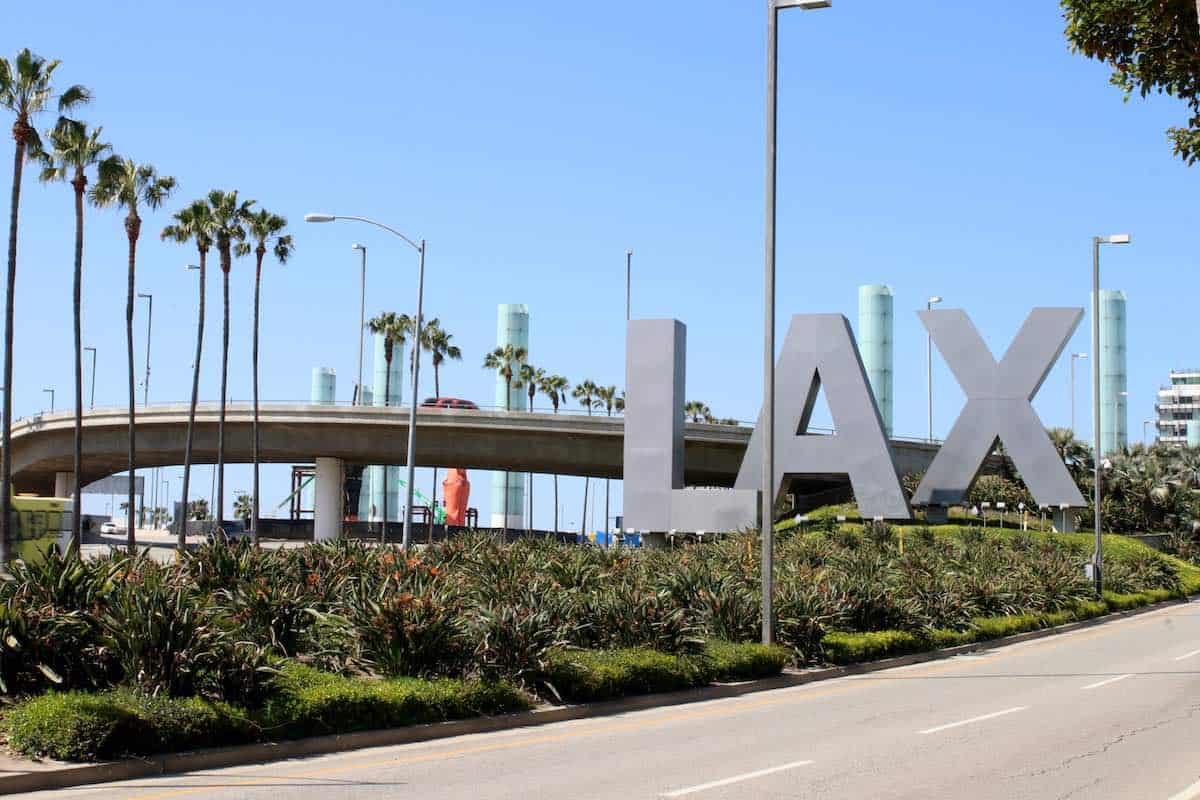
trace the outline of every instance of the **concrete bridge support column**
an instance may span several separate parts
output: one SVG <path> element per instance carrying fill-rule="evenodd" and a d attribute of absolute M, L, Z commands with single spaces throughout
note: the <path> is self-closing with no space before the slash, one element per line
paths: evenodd
<path fill-rule="evenodd" d="M 74 472 L 55 472 L 55 481 L 54 496 L 58 498 L 69 498 L 73 496 L 74 486 Z"/>
<path fill-rule="evenodd" d="M 317 457 L 315 461 L 314 526 L 314 540 L 320 542 L 339 538 L 342 532 L 344 513 L 343 505 L 344 463 L 340 458 Z"/>
<path fill-rule="evenodd" d="M 1076 510 L 1071 508 L 1064 509 L 1054 509 L 1052 512 L 1053 531 L 1063 533 L 1071 533 L 1076 531 Z"/>

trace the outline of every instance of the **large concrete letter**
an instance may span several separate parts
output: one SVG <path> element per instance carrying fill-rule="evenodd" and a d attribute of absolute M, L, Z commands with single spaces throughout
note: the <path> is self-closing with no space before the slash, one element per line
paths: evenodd
<path fill-rule="evenodd" d="M 627 323 L 626 385 L 628 394 L 625 411 L 624 446 L 624 515 L 627 528 L 658 532 L 684 530 L 730 531 L 756 524 L 757 492 L 724 489 L 706 490 L 684 490 L 684 398 L 686 374 L 686 327 L 676 320 L 646 320 Z"/>
<path fill-rule="evenodd" d="M 1038 504 L 1057 507 L 1063 504 L 1080 507 L 1086 504 L 1053 445 L 1031 402 L 1083 316 L 1081 308 L 1035 308 L 1026 320 L 999 365 L 963 310 L 938 310 L 917 312 L 967 397 L 967 403 L 912 499 L 916 505 L 951 505 L 961 503 L 999 438 Z"/>
<path fill-rule="evenodd" d="M 902 490 L 885 433 L 849 323 L 842 314 L 793 315 L 777 365 L 775 447 L 775 480 L 772 490 L 776 498 L 788 476 L 807 474 L 847 474 L 861 513 L 867 518 L 910 519 L 912 514 Z M 762 425 L 756 425 L 735 485 L 739 489 L 759 489 L 761 482 Z M 836 428 L 836 436 L 807 435 L 812 410 L 823 384 Z"/>

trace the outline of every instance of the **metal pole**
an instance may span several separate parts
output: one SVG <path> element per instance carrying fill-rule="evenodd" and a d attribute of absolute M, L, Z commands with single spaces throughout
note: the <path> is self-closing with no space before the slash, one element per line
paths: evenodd
<path fill-rule="evenodd" d="M 358 355 L 358 404 L 363 406 L 363 367 L 364 345 L 365 313 L 365 287 L 367 248 L 362 245 L 355 245 L 361 252 L 360 304 L 359 346 Z"/>
<path fill-rule="evenodd" d="M 92 370 L 91 379 L 90 402 L 90 408 L 94 408 L 96 369 L 97 348 L 93 347 L 84 347 L 85 351 L 91 351 L 92 355 Z"/>
<path fill-rule="evenodd" d="M 760 503 L 762 610 L 762 642 L 767 645 L 774 641 L 773 596 L 773 511 L 774 485 L 775 315 L 776 197 L 777 164 L 776 155 L 777 113 L 778 10 L 774 0 L 768 1 L 766 114 L 766 161 L 763 376 L 762 440 L 763 444 L 762 477 Z"/>
<path fill-rule="evenodd" d="M 1093 350 L 1091 356 L 1093 371 L 1093 417 L 1094 467 L 1094 533 L 1095 539 L 1093 559 L 1093 580 L 1097 597 L 1102 597 L 1103 586 L 1102 575 L 1103 555 L 1102 551 L 1101 486 L 1101 464 L 1102 458 L 1100 438 L 1101 434 L 1100 411 L 1100 333 L 1099 310 L 1099 261 L 1100 237 L 1093 237 L 1093 292 L 1092 296 Z"/>
<path fill-rule="evenodd" d="M 414 495 L 415 463 L 415 438 L 417 419 L 418 388 L 420 359 L 419 355 L 422 323 L 424 275 L 426 244 L 422 238 L 418 248 L 419 260 L 416 320 L 414 324 L 414 340 L 413 344 L 415 352 L 413 361 L 411 402 L 409 419 L 407 455 L 406 459 L 408 479 L 406 489 L 406 502 L 404 519 L 402 548 L 408 550 L 411 539 L 412 508 Z"/>
<path fill-rule="evenodd" d="M 44 393 L 49 393 L 50 397 L 50 413 L 54 413 L 55 405 L 55 389 L 50 388 L 43 389 Z"/>
<path fill-rule="evenodd" d="M 932 444 L 933 438 L 932 380 L 932 341 L 931 334 L 927 332 L 927 385 L 928 431 L 928 439 Z M 932 309 L 932 301 L 927 301 L 927 311 Z"/>
<path fill-rule="evenodd" d="M 147 336 L 146 355 L 146 364 L 144 390 L 144 406 L 148 406 L 148 398 L 150 374 L 150 358 L 151 348 L 152 318 L 153 298 L 152 294 L 146 293 L 139 293 L 138 297 L 148 299 L 148 305 Z"/>

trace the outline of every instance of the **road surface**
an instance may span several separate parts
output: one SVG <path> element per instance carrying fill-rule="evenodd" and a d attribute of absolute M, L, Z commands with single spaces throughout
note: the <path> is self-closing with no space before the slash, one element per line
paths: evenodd
<path fill-rule="evenodd" d="M 981 654 L 740 697 L 505 732 L 34 795 L 43 798 L 170 800 L 419 798 L 423 800 L 694 798 L 700 800 L 739 798 L 932 798 L 1189 800 L 1200 797 L 1200 603 L 1190 603 Z"/>

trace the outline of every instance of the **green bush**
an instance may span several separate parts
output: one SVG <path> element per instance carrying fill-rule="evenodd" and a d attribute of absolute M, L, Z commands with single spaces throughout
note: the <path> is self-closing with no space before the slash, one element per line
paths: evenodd
<path fill-rule="evenodd" d="M 776 645 L 765 645 L 758 643 L 732 643 L 713 639 L 706 644 L 703 654 L 704 664 L 710 680 L 730 681 L 759 679 L 779 674 L 791 659 L 791 652 L 786 648 Z"/>
<path fill-rule="evenodd" d="M 682 690 L 709 683 L 709 675 L 701 659 L 663 653 L 643 648 L 630 648 L 618 650 L 596 651 L 556 651 L 551 654 L 545 680 L 562 700 L 570 702 L 586 702 L 608 700 L 633 695 Z"/>
<path fill-rule="evenodd" d="M 145 695 L 126 690 L 116 690 L 98 694 L 87 694 L 78 692 L 46 694 L 17 704 L 6 713 L 5 720 L 10 747 L 25 755 L 72 761 L 91 761 L 127 756 L 142 756 L 209 746 L 237 744 L 253 740 L 256 729 L 243 712 L 226 704 L 194 698 L 180 699 Z"/>
<path fill-rule="evenodd" d="M 905 631 L 890 630 L 857 633 L 837 631 L 830 632 L 823 637 L 822 644 L 826 660 L 834 664 L 844 664 L 855 663 L 902 655 L 927 649 L 928 643 L 922 636 Z"/>
<path fill-rule="evenodd" d="M 281 669 L 272 682 L 272 690 L 264 703 L 260 716 L 264 732 L 269 738 L 291 738 L 385 728 L 466 718 L 528 709 L 532 705 L 526 696 L 508 684 L 448 679 L 424 680 L 413 678 L 371 679 L 342 677 L 299 664 L 290 664 Z"/>
<path fill-rule="evenodd" d="M 1179 595 L 1175 592 L 1163 588 L 1134 593 L 1120 593 L 1108 591 L 1104 591 L 1104 601 L 1108 609 L 1115 611 L 1124 611 L 1164 601 Z"/>

